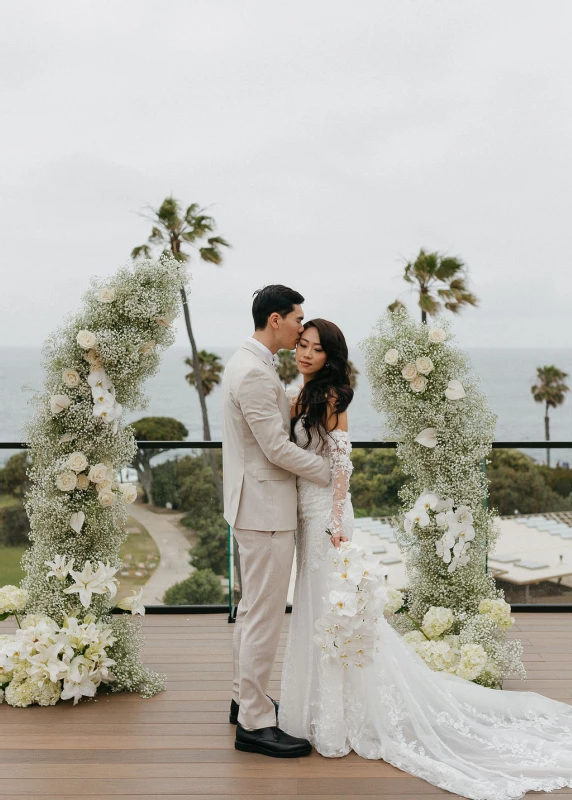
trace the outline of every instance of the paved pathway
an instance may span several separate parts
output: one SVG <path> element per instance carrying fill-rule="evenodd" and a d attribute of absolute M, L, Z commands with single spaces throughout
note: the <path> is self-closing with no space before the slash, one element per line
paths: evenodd
<path fill-rule="evenodd" d="M 152 512 L 144 505 L 136 503 L 129 507 L 130 515 L 145 527 L 158 546 L 160 557 L 159 565 L 144 586 L 143 601 L 145 605 L 156 605 L 163 604 L 163 596 L 167 588 L 189 576 L 193 570 L 189 562 L 189 557 L 188 553 L 190 545 L 187 539 L 170 520 L 170 515 Z"/>

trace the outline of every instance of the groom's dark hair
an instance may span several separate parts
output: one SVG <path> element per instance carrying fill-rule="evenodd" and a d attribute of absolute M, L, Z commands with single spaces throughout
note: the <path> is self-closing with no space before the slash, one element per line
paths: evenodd
<path fill-rule="evenodd" d="M 254 299 L 252 308 L 255 330 L 264 330 L 267 325 L 269 316 L 273 313 L 279 313 L 282 318 L 285 318 L 288 314 L 292 312 L 294 305 L 304 303 L 304 298 L 301 294 L 290 288 L 282 285 L 271 285 L 258 290 L 254 294 Z"/>

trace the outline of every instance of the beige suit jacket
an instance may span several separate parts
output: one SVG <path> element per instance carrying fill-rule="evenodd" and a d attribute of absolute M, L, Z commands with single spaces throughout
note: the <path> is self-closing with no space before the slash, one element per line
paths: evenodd
<path fill-rule="evenodd" d="M 296 529 L 297 520 L 296 474 L 322 486 L 328 485 L 330 478 L 329 462 L 316 454 L 303 450 L 290 440 L 290 413 L 289 402 L 274 368 L 263 352 L 255 345 L 246 341 L 230 359 L 225 368 L 222 384 L 223 398 L 223 460 L 224 516 L 230 527 L 258 531 L 283 531 Z"/>

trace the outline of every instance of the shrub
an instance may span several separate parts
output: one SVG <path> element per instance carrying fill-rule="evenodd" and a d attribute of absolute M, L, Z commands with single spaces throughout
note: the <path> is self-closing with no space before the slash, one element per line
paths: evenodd
<path fill-rule="evenodd" d="M 164 594 L 163 601 L 166 605 L 194 605 L 217 604 L 222 603 L 224 597 L 223 590 L 219 579 L 211 569 L 199 569 L 194 572 L 186 579 L 170 587 Z"/>
<path fill-rule="evenodd" d="M 527 455 L 518 450 L 504 449 L 494 449 L 489 457 L 491 463 L 487 466 L 487 476 L 490 481 L 490 506 L 495 509 L 502 515 L 511 515 L 517 510 L 521 513 L 539 513 L 553 511 L 563 511 L 572 509 L 572 501 L 551 488 L 547 481 L 551 477 L 547 468 L 539 465 Z"/>
<path fill-rule="evenodd" d="M 23 497 L 29 487 L 29 480 L 27 475 L 27 471 L 31 465 L 28 452 L 22 451 L 10 457 L 7 461 L 3 468 L 0 468 L 0 494 L 4 493 L 10 495 L 17 497 Z"/>
<path fill-rule="evenodd" d="M 17 502 L 0 508 L 0 545 L 9 546 L 30 546 L 29 536 L 30 528 L 28 517 L 22 502 Z"/>
<path fill-rule="evenodd" d="M 228 577 L 228 531 L 226 523 L 220 515 L 212 519 L 203 521 L 196 528 L 198 535 L 198 542 L 190 551 L 191 562 L 196 569 L 210 569 L 218 575 Z"/>

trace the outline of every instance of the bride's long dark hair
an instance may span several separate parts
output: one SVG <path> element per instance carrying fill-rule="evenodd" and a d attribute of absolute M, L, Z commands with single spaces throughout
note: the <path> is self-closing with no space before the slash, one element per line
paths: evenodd
<path fill-rule="evenodd" d="M 344 335 L 337 325 L 320 317 L 304 323 L 304 331 L 312 327 L 317 330 L 321 346 L 326 355 L 326 361 L 322 369 L 317 372 L 312 379 L 306 382 L 297 400 L 297 412 L 291 422 L 292 439 L 296 442 L 295 427 L 298 420 L 302 418 L 302 424 L 307 434 L 307 441 L 304 447 L 308 448 L 311 438 L 311 431 L 315 429 L 324 443 L 327 432 L 326 422 L 332 411 L 337 416 L 347 409 L 353 398 L 354 392 L 351 386 L 351 368 L 348 356 L 348 350 Z"/>

